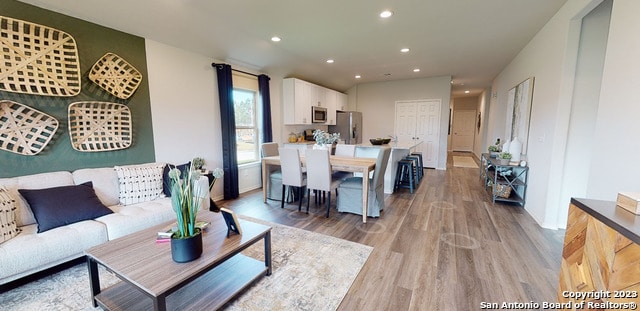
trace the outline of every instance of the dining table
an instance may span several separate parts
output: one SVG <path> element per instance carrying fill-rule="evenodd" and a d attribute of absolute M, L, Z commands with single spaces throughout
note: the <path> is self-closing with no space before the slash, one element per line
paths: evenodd
<path fill-rule="evenodd" d="M 369 173 L 375 169 L 377 158 L 352 157 L 338 156 L 330 155 L 330 162 L 332 170 L 337 171 L 341 171 L 361 173 L 363 177 L 369 176 Z M 263 196 L 263 201 L 267 203 L 267 194 L 268 172 L 269 166 L 274 165 L 280 166 L 281 164 L 279 156 L 262 157 L 262 174 Z M 363 223 L 367 223 L 367 213 L 369 186 L 369 178 L 362 178 L 362 219 Z M 307 165 L 305 157 L 301 154 L 300 159 L 303 166 Z"/>

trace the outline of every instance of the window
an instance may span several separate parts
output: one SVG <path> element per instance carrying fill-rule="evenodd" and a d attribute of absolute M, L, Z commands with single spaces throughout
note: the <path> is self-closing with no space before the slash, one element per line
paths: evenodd
<path fill-rule="evenodd" d="M 249 163 L 260 161 L 259 152 L 259 131 L 257 121 L 257 116 L 256 103 L 257 93 L 252 90 L 238 89 L 234 87 L 233 94 L 235 117 L 236 135 L 237 157 L 237 161 L 239 165 Z"/>

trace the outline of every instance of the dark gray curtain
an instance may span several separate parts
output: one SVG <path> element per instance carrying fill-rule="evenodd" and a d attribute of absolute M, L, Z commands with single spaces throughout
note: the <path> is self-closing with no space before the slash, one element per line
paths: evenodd
<path fill-rule="evenodd" d="M 266 75 L 262 74 L 258 76 L 258 83 L 260 96 L 262 99 L 262 122 L 263 126 L 262 131 L 262 143 L 273 142 L 272 133 L 271 110 L 270 105 L 270 99 L 269 82 L 270 78 Z"/>
<path fill-rule="evenodd" d="M 236 199 L 239 195 L 238 171 L 237 162 L 236 135 L 235 126 L 235 120 L 233 96 L 232 71 L 231 66 L 226 64 L 212 64 L 215 69 L 216 67 L 220 107 L 223 153 L 224 187 L 224 199 Z"/>

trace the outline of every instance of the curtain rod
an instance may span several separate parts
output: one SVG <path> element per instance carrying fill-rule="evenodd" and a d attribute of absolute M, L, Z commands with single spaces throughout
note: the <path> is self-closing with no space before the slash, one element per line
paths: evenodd
<path fill-rule="evenodd" d="M 256 77 L 258 77 L 260 76 L 252 73 L 251 73 L 240 70 L 234 69 L 232 67 L 232 70 L 238 72 L 249 75 Z M 212 63 L 212 67 L 216 67 L 218 65 L 224 65 L 224 63 Z"/>

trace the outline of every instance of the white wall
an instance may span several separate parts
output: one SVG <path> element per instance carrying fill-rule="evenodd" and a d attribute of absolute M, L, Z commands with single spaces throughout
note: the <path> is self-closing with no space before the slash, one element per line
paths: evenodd
<path fill-rule="evenodd" d="M 156 161 L 177 164 L 182 164 L 197 156 L 204 158 L 207 168 L 223 167 L 219 106 L 215 73 L 211 65 L 213 59 L 172 47 L 150 40 L 146 40 L 147 65 L 149 74 L 147 78 L 149 82 Z M 212 193 L 212 197 L 217 198 L 222 196 L 222 180 L 217 180 Z"/>
<path fill-rule="evenodd" d="M 156 161 L 181 164 L 197 156 L 204 157 L 208 168 L 222 167 L 223 162 L 219 104 L 216 73 L 211 63 L 221 61 L 146 39 L 147 62 L 149 77 L 145 77 L 149 82 Z M 282 78 L 271 77 L 270 84 L 273 132 L 274 141 L 280 141 L 282 136 L 281 89 Z M 260 165 L 245 165 L 239 169 L 239 186 L 240 192 L 248 191 L 261 186 Z M 223 180 L 218 180 L 212 190 L 212 198 L 218 200 L 223 197 Z M 248 69 L 231 65 L 234 69 L 252 72 Z"/>
<path fill-rule="evenodd" d="M 487 123 L 489 111 L 489 104 L 491 93 L 490 89 L 485 89 L 479 97 L 478 111 L 481 115 L 481 119 L 480 130 L 477 132 L 478 134 L 474 143 L 474 147 L 473 152 L 479 159 L 481 154 L 488 151 L 487 149 L 489 145 L 487 138 Z"/>
<path fill-rule="evenodd" d="M 617 193 L 621 191 L 640 192 L 640 167 L 637 163 L 640 152 L 640 140 L 636 137 L 640 130 L 640 123 L 637 118 L 640 114 L 640 79 L 638 75 L 640 71 L 640 20 L 637 15 L 640 10 L 640 1 L 634 0 L 614 0 L 613 6 L 600 95 L 600 101 L 595 133 L 593 138 L 595 147 L 593 152 L 587 194 L 588 198 L 601 199 L 615 201 Z"/>
<path fill-rule="evenodd" d="M 438 77 L 359 84 L 347 91 L 349 98 L 349 107 L 363 113 L 363 140 L 374 137 L 386 137 L 393 134 L 394 130 L 395 101 L 410 100 L 441 99 L 440 138 L 439 145 L 440 151 L 438 155 L 438 169 L 446 169 L 448 130 L 449 104 L 450 100 L 451 76 L 442 76 Z"/>
<path fill-rule="evenodd" d="M 488 129 L 488 139 L 504 136 L 507 91 L 528 76 L 535 76 L 528 158 L 531 171 L 528 188 L 526 210 L 545 228 L 564 228 L 563 217 L 568 205 L 561 199 L 562 174 L 564 170 L 575 79 L 581 19 L 599 4 L 602 0 L 569 0 L 533 39 L 499 75 L 494 81 L 492 89 L 497 95 L 490 103 L 490 123 Z M 613 4 L 596 124 L 592 139 L 594 146 L 588 178 L 587 198 L 615 201 L 618 191 L 640 191 L 639 175 L 640 166 L 632 165 L 640 151 L 640 142 L 633 136 L 640 131 L 640 123 L 636 119 L 640 112 L 640 96 L 637 92 L 640 86 L 637 74 L 640 69 L 640 38 L 638 34 L 640 22 L 635 15 L 640 11 L 640 1 L 628 0 L 615 0 Z M 616 154 L 616 161 L 611 156 Z"/>

